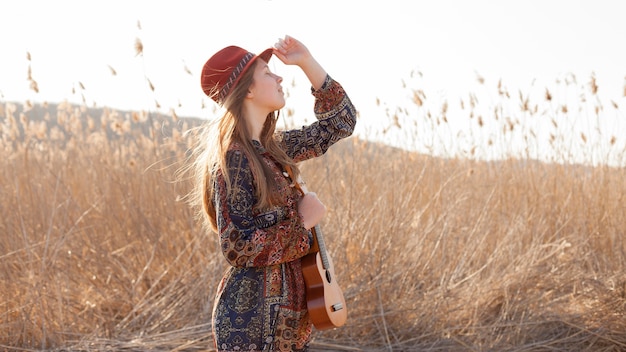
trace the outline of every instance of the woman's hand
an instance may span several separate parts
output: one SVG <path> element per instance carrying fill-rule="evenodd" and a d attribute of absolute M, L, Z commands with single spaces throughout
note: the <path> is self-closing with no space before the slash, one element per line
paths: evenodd
<path fill-rule="evenodd" d="M 312 57 L 307 47 L 305 46 L 299 41 L 287 35 L 283 38 L 279 38 L 278 42 L 274 46 L 274 53 L 284 64 L 289 65 L 294 65 L 301 66 L 307 62 L 307 60 L 311 60 Z"/>
<path fill-rule="evenodd" d="M 326 211 L 326 207 L 319 199 L 316 194 L 312 192 L 307 192 L 299 202 L 298 207 L 298 211 L 303 221 L 305 229 L 311 229 L 320 222 L 324 215 Z"/>
<path fill-rule="evenodd" d="M 301 68 L 311 83 L 315 90 L 321 88 L 326 78 L 327 73 L 315 59 L 306 46 L 296 39 L 287 35 L 275 44 L 273 53 L 286 65 L 296 65 Z"/>

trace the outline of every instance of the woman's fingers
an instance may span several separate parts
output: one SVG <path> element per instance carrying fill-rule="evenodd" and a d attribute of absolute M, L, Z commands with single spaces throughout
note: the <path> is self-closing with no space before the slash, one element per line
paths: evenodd
<path fill-rule="evenodd" d="M 309 229 L 313 227 L 320 222 L 324 215 L 326 211 L 326 207 L 319 199 L 315 193 L 309 192 L 303 196 L 298 205 L 298 210 L 303 220 L 305 228 Z"/>

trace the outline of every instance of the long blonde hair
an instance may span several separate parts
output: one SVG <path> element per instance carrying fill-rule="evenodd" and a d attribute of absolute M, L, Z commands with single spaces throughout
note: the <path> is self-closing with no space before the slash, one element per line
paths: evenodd
<path fill-rule="evenodd" d="M 215 182 L 218 172 L 222 174 L 226 183 L 227 197 L 232 196 L 232 186 L 230 182 L 229 170 L 226 164 L 226 154 L 232 143 L 237 142 L 241 147 L 248 159 L 254 182 L 256 200 L 255 209 L 265 209 L 278 203 L 276 195 L 277 187 L 272 171 L 261 158 L 252 142 L 252 138 L 244 119 L 243 112 L 243 102 L 250 86 L 253 82 L 254 67 L 250 67 L 243 75 L 237 84 L 225 99 L 223 106 L 226 110 L 222 117 L 217 120 L 205 124 L 198 136 L 197 142 L 192 154 L 194 158 L 192 167 L 194 186 L 189 198 L 191 202 L 198 210 L 198 215 L 204 219 L 208 228 L 217 232 L 217 216 L 214 202 L 215 194 Z M 266 119 L 261 134 L 261 143 L 269 154 L 281 165 L 290 167 L 297 179 L 299 171 L 295 163 L 279 145 L 275 137 L 275 130 L 279 112 L 271 112 Z M 256 65 L 261 61 L 257 60 Z"/>

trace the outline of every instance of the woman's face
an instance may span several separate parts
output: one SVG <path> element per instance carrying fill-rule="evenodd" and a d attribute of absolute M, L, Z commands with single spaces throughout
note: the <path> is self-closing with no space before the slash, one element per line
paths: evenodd
<path fill-rule="evenodd" d="M 284 93 L 281 85 L 283 78 L 271 72 L 266 62 L 259 58 L 256 63 L 253 78 L 253 82 L 249 89 L 254 104 L 263 109 L 267 109 L 267 114 L 280 109 L 284 107 L 285 103 Z"/>

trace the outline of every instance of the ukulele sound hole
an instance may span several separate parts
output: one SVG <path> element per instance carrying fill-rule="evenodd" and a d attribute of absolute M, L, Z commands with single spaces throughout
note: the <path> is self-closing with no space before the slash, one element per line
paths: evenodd
<path fill-rule="evenodd" d="M 326 279 L 328 283 L 331 283 L 331 275 L 329 271 L 327 269 L 325 272 Z"/>

